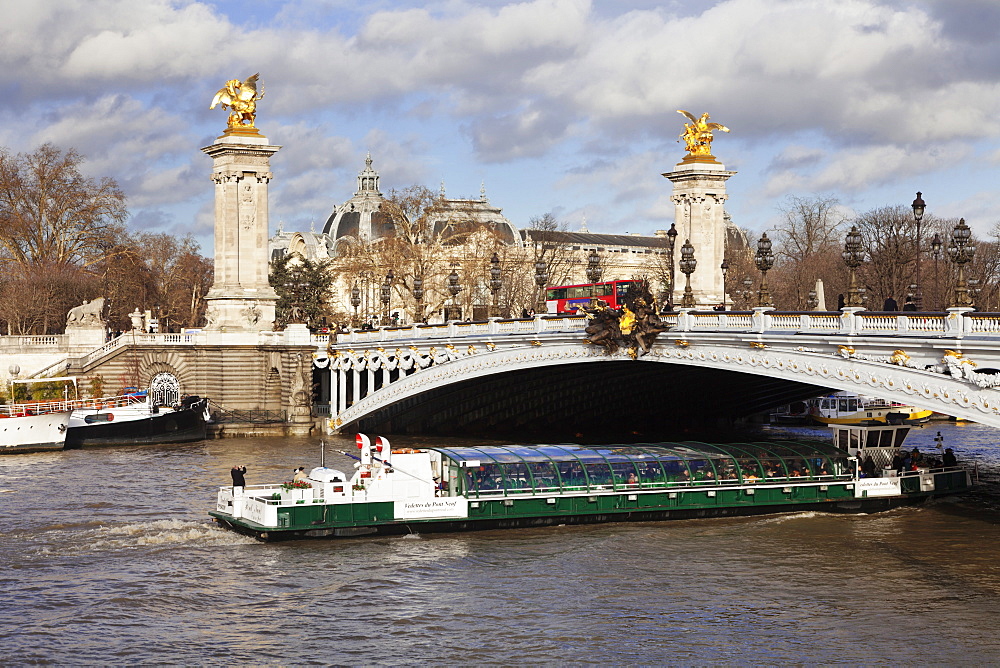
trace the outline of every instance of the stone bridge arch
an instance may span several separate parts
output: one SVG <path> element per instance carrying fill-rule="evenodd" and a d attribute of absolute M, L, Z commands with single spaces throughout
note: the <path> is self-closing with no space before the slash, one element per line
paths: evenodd
<path fill-rule="evenodd" d="M 394 351 L 339 352 L 329 363 L 339 376 L 341 391 L 352 392 L 350 375 L 365 393 L 347 406 L 343 395 L 332 425 L 335 430 L 434 433 L 490 433 L 539 431 L 575 437 L 613 426 L 612 431 L 665 438 L 667 432 L 680 434 L 695 424 L 714 425 L 831 390 L 847 390 L 918 406 L 1000 427 L 1000 391 L 979 387 L 964 379 L 890 355 L 862 357 L 806 347 L 773 349 L 768 344 L 751 342 L 700 343 L 695 347 L 681 339 L 657 345 L 649 355 L 633 360 L 625 351 L 612 356 L 576 341 L 533 343 L 502 348 L 471 345 L 465 350 L 452 345 L 423 354 L 414 347 Z"/>

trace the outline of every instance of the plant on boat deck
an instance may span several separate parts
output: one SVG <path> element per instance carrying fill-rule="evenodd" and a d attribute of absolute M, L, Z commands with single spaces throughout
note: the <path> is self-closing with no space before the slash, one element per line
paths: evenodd
<path fill-rule="evenodd" d="M 355 491 L 364 491 L 365 487 L 363 483 L 358 483 L 360 484 L 353 484 L 352 486 L 352 490 Z"/>
<path fill-rule="evenodd" d="M 312 487 L 311 484 L 303 480 L 296 480 L 289 482 L 285 482 L 281 484 L 282 489 L 286 491 L 290 491 L 294 489 L 308 489 Z"/>

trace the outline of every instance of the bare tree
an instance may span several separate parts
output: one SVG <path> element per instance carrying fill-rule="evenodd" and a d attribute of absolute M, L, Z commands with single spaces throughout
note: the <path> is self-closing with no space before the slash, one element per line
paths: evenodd
<path fill-rule="evenodd" d="M 847 217 L 836 198 L 816 195 L 811 197 L 788 197 L 781 206 L 782 220 L 771 232 L 776 260 L 770 283 L 773 298 L 778 308 L 799 309 L 806 307 L 809 293 L 813 290 L 817 279 L 822 279 L 833 295 L 845 280 L 841 259 L 842 246 Z"/>
<path fill-rule="evenodd" d="M 84 158 L 73 149 L 63 152 L 51 144 L 45 144 L 31 153 L 13 155 L 6 149 L 0 149 L 0 247 L 4 251 L 0 261 L 25 266 L 37 264 L 88 266 L 107 258 L 116 239 L 122 235 L 127 214 L 124 194 L 113 179 L 105 178 L 98 181 L 84 177 L 79 170 Z"/>

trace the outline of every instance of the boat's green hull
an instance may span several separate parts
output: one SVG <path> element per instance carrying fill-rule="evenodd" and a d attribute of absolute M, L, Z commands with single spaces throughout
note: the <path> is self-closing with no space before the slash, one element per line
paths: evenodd
<path fill-rule="evenodd" d="M 902 495 L 857 498 L 850 482 L 803 486 L 667 490 L 651 492 L 618 492 L 609 494 L 569 496 L 513 496 L 469 499 L 468 517 L 409 520 L 395 520 L 393 502 L 329 504 L 300 504 L 279 508 L 278 527 L 266 527 L 216 511 L 209 514 L 230 529 L 268 541 L 304 538 L 323 538 L 368 535 L 467 531 L 489 529 L 628 521 L 645 521 L 768 514 L 807 511 L 836 512 L 875 512 L 924 501 L 928 498 L 965 491 L 969 488 L 968 477 L 964 470 L 936 474 L 934 492 L 921 492 L 919 476 L 901 478 Z"/>

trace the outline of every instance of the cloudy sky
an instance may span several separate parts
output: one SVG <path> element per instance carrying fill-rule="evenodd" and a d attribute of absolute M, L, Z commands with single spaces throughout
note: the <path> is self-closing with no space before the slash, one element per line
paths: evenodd
<path fill-rule="evenodd" d="M 0 144 L 18 153 L 48 142 L 85 153 L 89 175 L 115 177 L 128 192 L 133 228 L 195 235 L 211 254 L 211 160 L 200 151 L 225 128 L 226 112 L 207 108 L 225 80 L 260 72 L 267 96 L 258 105 L 257 127 L 282 149 L 272 161 L 271 222 L 292 230 L 320 229 L 332 208 L 352 195 L 367 151 L 371 152 L 384 191 L 417 183 L 456 197 L 477 197 L 484 181 L 488 198 L 519 226 L 548 211 L 576 230 L 584 219 L 593 232 L 648 234 L 671 223 L 670 183 L 661 176 L 685 155 L 677 138 L 685 121 L 676 111 L 706 112 L 733 131 L 716 137 L 713 153 L 732 171 L 728 209 L 737 225 L 761 232 L 773 224 L 783 197 L 832 195 L 856 212 L 888 204 L 908 205 L 921 189 L 931 214 L 964 218 L 982 235 L 1000 220 L 997 180 L 1000 146 L 1000 4 L 997 0 L 463 0 L 428 1 L 326 0 L 195 2 L 180 0 L 0 0 Z"/>

